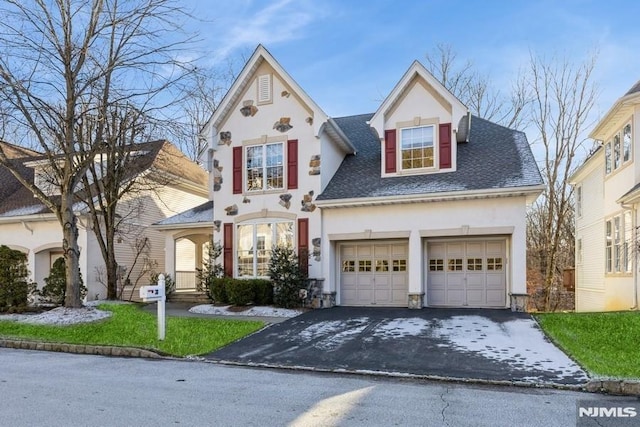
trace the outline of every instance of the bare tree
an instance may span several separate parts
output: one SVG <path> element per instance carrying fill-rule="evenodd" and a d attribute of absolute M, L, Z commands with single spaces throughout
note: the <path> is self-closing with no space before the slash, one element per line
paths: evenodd
<path fill-rule="evenodd" d="M 441 83 L 463 103 L 467 106 L 472 113 L 480 117 L 511 128 L 520 129 L 525 122 L 524 111 L 530 100 L 530 94 L 522 75 L 517 76 L 513 85 L 509 89 L 507 96 L 492 86 L 490 77 L 477 72 L 473 63 L 468 60 L 462 63 L 458 61 L 457 55 L 449 44 L 438 44 L 434 50 L 426 55 L 427 68 Z"/>
<path fill-rule="evenodd" d="M 532 55 L 530 57 L 530 73 L 527 82 L 533 93 L 533 100 L 530 110 L 531 123 L 535 128 L 543 149 L 542 172 L 547 187 L 542 197 L 538 199 L 528 219 L 528 226 L 531 231 L 529 244 L 530 260 L 539 271 L 543 279 L 542 290 L 545 311 L 553 308 L 552 294 L 561 281 L 563 266 L 573 266 L 573 259 L 568 259 L 567 253 L 572 254 L 574 245 L 572 189 L 567 179 L 575 169 L 577 156 L 587 140 L 585 132 L 589 125 L 589 114 L 594 104 L 597 94 L 592 74 L 596 61 L 596 55 L 592 55 L 582 64 L 574 65 L 563 59 L 553 58 L 549 60 Z"/>
<path fill-rule="evenodd" d="M 183 96 L 177 106 L 178 113 L 176 119 L 171 121 L 173 125 L 165 129 L 181 150 L 189 158 L 195 162 L 199 161 L 201 155 L 206 148 L 207 140 L 200 134 L 208 119 L 212 116 L 226 92 L 236 78 L 238 66 L 236 60 L 230 59 L 219 65 L 208 67 L 198 67 L 188 80 L 183 83 Z"/>
<path fill-rule="evenodd" d="M 65 306 L 78 308 L 81 304 L 79 271 L 78 216 L 74 207 L 78 191 L 86 174 L 114 135 L 110 135 L 108 120 L 126 104 L 148 117 L 175 101 L 172 96 L 162 98 L 189 70 L 184 64 L 173 59 L 184 49 L 188 39 L 177 39 L 182 32 L 179 20 L 185 14 L 169 0 L 58 0 L 52 3 L 36 0 L 5 0 L 0 7 L 0 92 L 2 96 L 3 122 L 11 127 L 4 132 L 16 132 L 35 144 L 44 154 L 40 164 L 41 172 L 45 172 L 57 196 L 22 177 L 0 148 L 0 164 L 12 171 L 17 179 L 57 216 L 63 231 L 63 246 L 66 262 L 67 288 Z M 131 132 L 140 124 L 132 119 L 133 128 L 124 127 L 122 131 Z"/>

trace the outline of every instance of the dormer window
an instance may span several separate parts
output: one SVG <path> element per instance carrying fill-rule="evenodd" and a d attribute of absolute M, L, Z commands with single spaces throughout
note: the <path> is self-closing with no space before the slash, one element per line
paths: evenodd
<path fill-rule="evenodd" d="M 434 167 L 434 150 L 435 128 L 432 124 L 429 126 L 424 126 L 400 129 L 401 167 L 404 170 L 426 168 Z"/>
<path fill-rule="evenodd" d="M 438 123 L 432 119 L 420 119 L 419 117 L 410 122 L 397 122 L 397 129 L 388 129 L 384 131 L 384 152 L 383 171 L 387 174 L 410 174 L 431 173 L 452 168 L 451 123 Z"/>

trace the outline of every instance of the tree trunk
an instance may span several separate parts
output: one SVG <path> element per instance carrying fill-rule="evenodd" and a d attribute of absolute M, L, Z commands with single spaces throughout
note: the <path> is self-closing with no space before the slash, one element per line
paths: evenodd
<path fill-rule="evenodd" d="M 82 307 L 80 291 L 81 285 L 79 258 L 80 254 L 78 243 L 78 235 L 77 218 L 73 211 L 73 202 L 70 196 L 67 200 L 63 199 L 61 210 L 61 218 L 63 226 L 63 245 L 66 267 L 66 286 L 64 306 L 71 308 L 77 308 Z"/>
<path fill-rule="evenodd" d="M 115 245 L 110 243 L 107 247 L 107 261 L 106 265 L 107 283 L 107 299 L 112 300 L 118 299 L 117 285 L 118 275 L 118 264 L 115 255 Z"/>

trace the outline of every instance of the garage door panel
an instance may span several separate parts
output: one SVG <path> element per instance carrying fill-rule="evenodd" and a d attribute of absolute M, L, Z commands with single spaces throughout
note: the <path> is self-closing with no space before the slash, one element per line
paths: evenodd
<path fill-rule="evenodd" d="M 341 245 L 340 253 L 343 270 L 340 279 L 340 304 L 350 306 L 406 306 L 408 289 L 407 262 L 408 245 L 404 243 L 388 243 L 381 241 L 377 242 L 367 242 Z M 350 259 L 356 259 L 352 272 L 346 272 L 344 268 L 345 264 Z M 348 264 L 346 268 L 352 268 Z"/>
<path fill-rule="evenodd" d="M 427 248 L 427 297 L 425 303 L 432 306 L 504 307 L 506 302 L 506 284 L 505 267 L 506 257 L 505 251 L 506 245 L 505 240 L 467 240 L 469 241 L 429 242 Z"/>

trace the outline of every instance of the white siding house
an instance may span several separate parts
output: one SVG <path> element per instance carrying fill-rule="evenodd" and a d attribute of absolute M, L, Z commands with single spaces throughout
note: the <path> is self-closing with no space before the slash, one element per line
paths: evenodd
<path fill-rule="evenodd" d="M 119 202 L 118 213 L 123 219 L 120 232 L 122 237 L 116 243 L 116 258 L 119 265 L 130 279 L 131 284 L 124 288 L 123 296 L 128 299 L 134 285 L 145 285 L 149 283 L 151 272 L 161 273 L 166 271 L 165 260 L 165 237 L 161 230 L 150 227 L 154 223 L 204 202 L 208 201 L 207 173 L 180 153 L 173 145 L 165 141 L 154 141 L 137 145 L 143 155 L 137 161 L 144 178 L 139 178 L 141 190 L 124 198 Z M 48 209 L 14 178 L 7 169 L 0 168 L 0 176 L 3 186 L 0 192 L 0 244 L 27 253 L 31 278 L 41 288 L 55 259 L 62 256 L 62 229 L 54 214 Z M 78 202 L 77 211 L 79 219 L 80 268 L 84 283 L 88 288 L 87 300 L 106 298 L 106 279 L 103 258 L 85 208 Z M 38 175 L 36 170 L 41 158 L 38 153 L 27 151 L 3 142 L 6 151 L 22 150 L 16 157 L 21 163 L 22 176 L 31 181 Z M 147 251 L 136 259 L 135 240 L 148 239 Z"/>
<path fill-rule="evenodd" d="M 638 204 L 640 200 L 640 176 L 637 129 L 640 125 L 640 81 L 621 97 L 591 132 L 590 137 L 600 142 L 600 146 L 570 178 L 574 188 L 576 210 L 576 311 L 606 311 L 638 309 L 637 231 L 638 217 Z"/>

